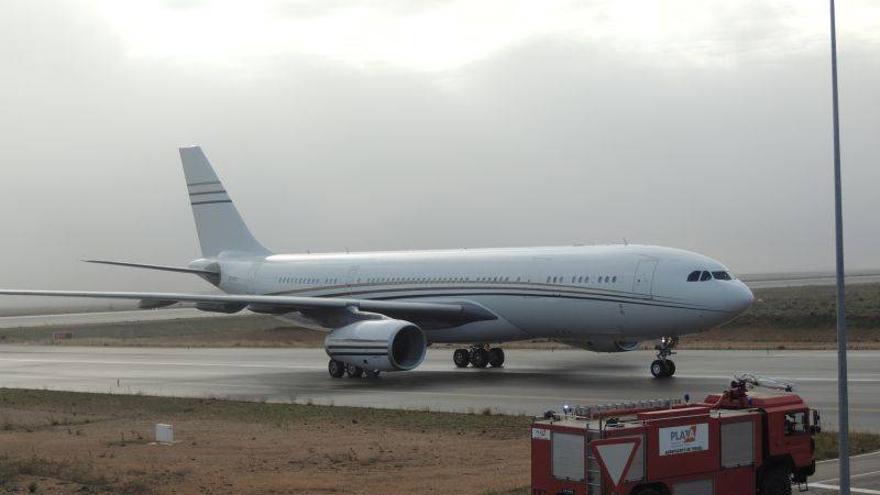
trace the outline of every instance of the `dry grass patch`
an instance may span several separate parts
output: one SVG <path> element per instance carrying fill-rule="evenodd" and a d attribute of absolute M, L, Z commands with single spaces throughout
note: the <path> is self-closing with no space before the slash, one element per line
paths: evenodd
<path fill-rule="evenodd" d="M 851 432 L 849 436 L 850 452 L 851 456 L 872 452 L 880 450 L 880 435 L 872 433 L 858 432 Z M 817 460 L 833 459 L 837 458 L 839 454 L 838 439 L 838 432 L 822 432 L 816 436 L 816 456 Z"/>
<path fill-rule="evenodd" d="M 472 493 L 512 493 L 529 482 L 529 418 L 483 414 L 457 414 L 203 400 L 0 389 L 0 417 L 5 417 L 12 427 L 0 431 L 4 455 L 0 460 L 0 484 L 21 490 L 36 482 L 39 493 L 202 493 L 460 493 L 463 485 Z M 152 445 L 152 428 L 157 421 L 173 423 L 178 443 L 172 446 Z M 88 418 L 73 426 L 51 423 L 51 417 Z"/>

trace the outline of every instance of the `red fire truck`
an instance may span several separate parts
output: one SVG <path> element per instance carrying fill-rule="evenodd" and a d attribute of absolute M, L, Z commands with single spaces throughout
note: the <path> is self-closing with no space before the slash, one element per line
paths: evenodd
<path fill-rule="evenodd" d="M 702 403 L 689 403 L 685 400 L 657 400 L 584 407 L 564 407 L 561 414 L 550 411 L 532 423 L 532 495 L 544 495 L 789 495 L 794 482 L 805 488 L 807 477 L 815 473 L 814 436 L 819 430 L 819 413 L 809 408 L 799 396 L 789 391 L 752 391 L 759 380 L 749 375 L 737 378 L 725 392 L 708 396 Z"/>

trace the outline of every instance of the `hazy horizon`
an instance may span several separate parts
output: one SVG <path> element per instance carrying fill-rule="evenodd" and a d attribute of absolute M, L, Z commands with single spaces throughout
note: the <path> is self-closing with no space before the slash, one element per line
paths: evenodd
<path fill-rule="evenodd" d="M 1 286 L 15 288 L 202 291 L 211 287 L 194 277 L 89 265 L 79 259 L 100 258 L 180 265 L 200 256 L 176 147 L 201 144 L 255 235 L 274 252 L 311 252 L 620 243 L 657 244 L 693 250 L 720 260 L 737 273 L 825 271 L 833 269 L 833 198 L 827 2 L 545 2 L 529 3 L 440 1 L 423 4 L 391 0 L 365 4 L 349 2 L 97 1 L 12 1 L 0 3 L 0 105 L 0 136 Z M 877 221 L 880 177 L 880 3 L 857 1 L 837 4 L 847 268 L 854 271 L 880 269 L 880 228 Z M 23 298 L 2 298 L 0 308 L 34 303 Z"/>

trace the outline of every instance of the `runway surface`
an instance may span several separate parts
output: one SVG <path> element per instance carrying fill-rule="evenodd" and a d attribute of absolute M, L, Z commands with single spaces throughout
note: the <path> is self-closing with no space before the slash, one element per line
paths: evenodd
<path fill-rule="evenodd" d="M 851 492 L 857 494 L 880 495 L 880 451 L 858 456 L 850 457 L 850 472 Z M 817 462 L 817 471 L 810 479 L 810 488 L 809 493 L 820 495 L 828 495 L 839 491 L 838 466 L 837 460 Z"/>
<path fill-rule="evenodd" d="M 489 407 L 494 412 L 534 415 L 569 404 L 590 404 L 654 398 L 680 397 L 687 392 L 695 400 L 724 389 L 735 372 L 748 371 L 792 380 L 811 406 L 822 410 L 824 427 L 834 429 L 836 422 L 836 352 L 820 351 L 681 351 L 675 358 L 679 372 L 672 380 L 653 380 L 647 369 L 654 353 L 642 352 L 599 354 L 574 350 L 551 351 L 509 350 L 504 369 L 456 369 L 451 362 L 451 350 L 431 349 L 425 363 L 414 372 L 385 373 L 378 379 L 331 379 L 326 371 L 327 357 L 322 349 L 95 348 L 50 346 L 0 346 L 0 386 L 5 387 L 195 397 L 211 397 L 258 401 L 270 401 L 466 412 L 480 412 Z M 849 359 L 851 427 L 858 430 L 880 431 L 880 351 L 852 351 Z"/>
<path fill-rule="evenodd" d="M 791 287 L 836 285 L 836 274 L 832 272 L 801 272 L 797 273 L 765 274 L 745 275 L 738 277 L 751 289 Z M 846 285 L 876 283 L 880 282 L 880 274 L 876 271 L 863 271 L 859 272 L 850 272 L 845 278 Z"/>

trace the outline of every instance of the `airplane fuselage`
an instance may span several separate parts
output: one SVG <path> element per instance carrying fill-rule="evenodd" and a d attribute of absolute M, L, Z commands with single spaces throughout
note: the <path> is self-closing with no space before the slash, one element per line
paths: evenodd
<path fill-rule="evenodd" d="M 694 271 L 730 273 L 721 263 L 696 253 L 657 246 L 613 245 L 609 246 L 587 246 L 395 252 L 273 255 L 257 260 L 220 260 L 222 277 L 219 287 L 229 293 L 441 302 L 469 301 L 481 305 L 500 317 L 496 320 L 471 322 L 457 327 L 424 328 L 428 339 L 433 342 L 498 342 L 537 338 L 552 338 L 577 343 L 596 350 L 666 336 L 675 336 L 707 330 L 731 319 L 752 304 L 752 294 L 740 280 L 715 278 L 687 281 Z"/>

